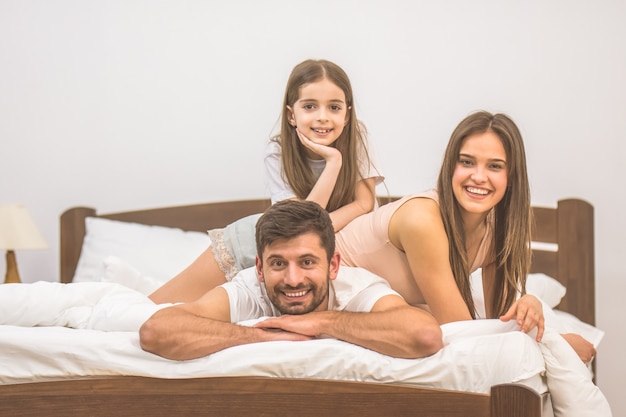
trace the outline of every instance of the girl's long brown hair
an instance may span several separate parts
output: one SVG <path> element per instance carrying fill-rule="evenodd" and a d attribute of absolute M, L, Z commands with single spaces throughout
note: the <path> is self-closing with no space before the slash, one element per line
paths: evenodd
<path fill-rule="evenodd" d="M 526 277 L 530 267 L 531 250 L 530 246 L 532 217 L 530 203 L 530 189 L 527 174 L 526 159 L 523 141 L 520 131 L 512 120 L 504 114 L 493 114 L 482 111 L 468 116 L 459 124 L 452 134 L 446 150 L 437 183 L 441 213 L 449 242 L 450 262 L 457 286 L 474 319 L 476 314 L 470 286 L 470 261 L 467 254 L 464 229 L 460 208 L 452 189 L 452 178 L 463 142 L 469 136 L 490 131 L 496 134 L 501 140 L 505 150 L 507 159 L 507 189 L 503 198 L 489 215 L 493 216 L 494 238 L 492 245 L 496 258 L 494 295 L 492 300 L 484 300 L 494 317 L 504 314 L 516 299 L 517 292 L 525 293 Z"/>
<path fill-rule="evenodd" d="M 280 133 L 272 139 L 279 142 L 282 148 L 282 168 L 285 179 L 300 199 L 306 199 L 315 184 L 316 179 L 306 161 L 305 150 L 298 137 L 295 128 L 289 124 L 288 106 L 292 108 L 299 97 L 301 87 L 307 84 L 327 79 L 339 87 L 345 94 L 347 108 L 348 122 L 339 138 L 332 144 L 342 153 L 342 166 L 337 181 L 326 208 L 330 212 L 354 201 L 356 184 L 364 176 L 360 171 L 361 163 L 371 163 L 366 143 L 366 132 L 364 126 L 357 120 L 351 84 L 347 75 L 340 67 L 330 61 L 322 60 L 306 60 L 296 66 L 292 71 L 287 83 L 284 98 Z"/>

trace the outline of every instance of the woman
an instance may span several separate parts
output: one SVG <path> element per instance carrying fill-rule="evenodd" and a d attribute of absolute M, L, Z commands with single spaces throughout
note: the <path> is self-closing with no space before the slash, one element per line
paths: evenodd
<path fill-rule="evenodd" d="M 383 277 L 412 305 L 425 304 L 440 323 L 478 318 L 471 286 L 471 273 L 482 267 L 482 294 L 474 294 L 485 300 L 485 318 L 515 319 L 524 333 L 537 328 L 536 340 L 541 341 L 545 325 L 541 303 L 535 296 L 525 294 L 525 281 L 530 267 L 531 215 L 530 194 L 523 140 L 515 123 L 507 115 L 478 112 L 467 116 L 453 132 L 447 146 L 437 183 L 437 191 L 407 196 L 354 220 L 337 234 L 337 248 L 345 265 L 362 267 Z M 574 348 L 584 362 L 589 362 L 595 354 L 594 346 L 578 335 L 565 333 L 565 338 Z"/>
<path fill-rule="evenodd" d="M 531 219 L 530 196 L 523 142 L 517 126 L 506 115 L 477 112 L 464 119 L 453 132 L 446 150 L 437 183 L 437 190 L 405 197 L 380 208 L 373 213 L 357 218 L 337 234 L 337 245 L 346 265 L 363 267 L 383 277 L 412 304 L 427 304 L 440 323 L 477 318 L 470 283 L 470 273 L 482 267 L 487 317 L 498 317 L 520 304 L 540 308 L 540 303 L 533 297 L 524 296 L 516 303 L 517 294 L 525 294 L 525 279 L 530 263 L 530 231 Z M 542 323 L 539 316 L 517 315 L 529 327 Z"/>

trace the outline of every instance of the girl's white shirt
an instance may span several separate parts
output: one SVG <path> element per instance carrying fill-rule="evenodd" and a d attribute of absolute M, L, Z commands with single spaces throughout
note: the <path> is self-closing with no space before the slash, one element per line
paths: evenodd
<path fill-rule="evenodd" d="M 289 199 L 296 197 L 294 191 L 283 177 L 281 155 L 282 151 L 280 143 L 272 139 L 267 145 L 264 158 L 266 173 L 272 204 L 282 200 Z M 365 179 L 374 177 L 377 185 L 383 182 L 384 178 L 381 174 L 375 167 L 370 154 L 370 159 L 369 163 L 365 158 L 361 158 L 360 163 L 360 171 Z M 325 167 L 326 161 L 322 159 L 320 160 L 307 159 L 307 163 L 316 177 L 318 179 Z"/>

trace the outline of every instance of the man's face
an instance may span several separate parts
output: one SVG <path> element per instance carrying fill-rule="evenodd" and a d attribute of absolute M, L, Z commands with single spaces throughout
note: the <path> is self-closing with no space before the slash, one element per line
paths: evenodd
<path fill-rule="evenodd" d="M 278 240 L 265 248 L 263 252 L 262 261 L 257 257 L 256 266 L 259 280 L 264 283 L 270 300 L 282 314 L 303 314 L 313 311 L 322 311 L 328 309 L 328 288 L 330 280 L 336 278 L 339 265 L 339 253 L 334 253 L 329 264 L 326 252 L 322 246 L 318 235 L 314 233 L 306 233 L 295 238 Z"/>

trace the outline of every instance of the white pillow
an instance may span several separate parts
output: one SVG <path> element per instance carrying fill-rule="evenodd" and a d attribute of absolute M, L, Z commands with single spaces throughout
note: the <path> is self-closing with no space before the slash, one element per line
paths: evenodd
<path fill-rule="evenodd" d="M 566 292 L 566 287 L 562 285 L 559 281 L 543 273 L 536 273 L 527 275 L 526 288 L 527 293 L 534 295 L 542 300 L 552 308 L 555 308 L 560 302 Z"/>
<path fill-rule="evenodd" d="M 569 313 L 554 309 L 556 310 L 552 310 L 556 317 L 560 326 L 559 331 L 561 333 L 575 333 L 580 335 L 583 337 L 597 348 L 605 335 L 604 331 L 579 319 L 575 316 Z"/>
<path fill-rule="evenodd" d="M 555 308 L 560 302 L 566 292 L 566 288 L 557 280 L 543 273 L 535 273 L 527 275 L 526 288 L 527 292 L 539 298 L 551 308 Z M 471 282 L 472 294 L 477 313 L 480 318 L 486 318 L 484 306 L 484 298 L 482 282 L 482 269 L 480 268 L 471 274 L 470 278 Z"/>
<path fill-rule="evenodd" d="M 593 382 L 589 371 L 569 344 L 557 332 L 547 331 L 539 345 L 545 361 L 547 381 L 555 417 L 612 417 L 612 412 L 608 402 L 602 392 Z"/>
<path fill-rule="evenodd" d="M 100 218 L 88 217 L 86 221 L 86 233 L 73 282 L 102 281 L 104 274 L 104 261 L 106 257 L 115 256 L 124 260 L 146 275 L 162 283 L 166 282 L 180 272 L 198 257 L 211 244 L 207 233 L 195 232 L 186 232 L 181 229 L 158 226 L 149 226 L 136 223 L 124 222 Z"/>
<path fill-rule="evenodd" d="M 104 259 L 104 274 L 101 281 L 108 282 L 117 283 L 133 289 L 145 295 L 150 295 L 164 283 L 154 278 L 144 275 L 132 266 L 116 256 L 111 256 Z"/>

